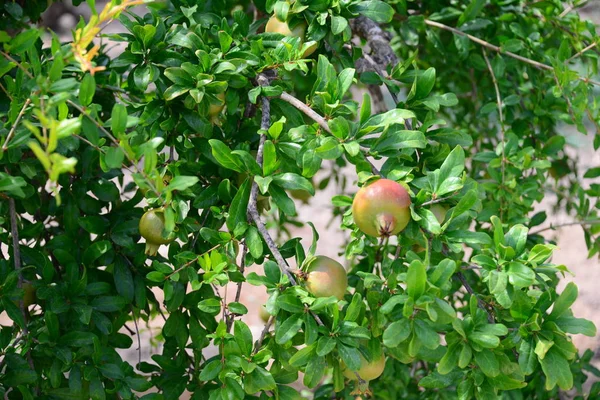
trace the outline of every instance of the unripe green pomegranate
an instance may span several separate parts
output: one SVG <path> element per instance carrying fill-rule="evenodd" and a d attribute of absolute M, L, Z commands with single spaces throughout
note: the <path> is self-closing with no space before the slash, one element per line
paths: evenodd
<path fill-rule="evenodd" d="M 439 204 L 435 204 L 431 206 L 430 210 L 434 215 L 440 224 L 444 224 L 443 223 L 445 219 L 448 208 L 445 206 Z"/>
<path fill-rule="evenodd" d="M 357 374 L 365 381 L 370 381 L 375 379 L 379 377 L 383 372 L 385 368 L 385 358 L 383 354 L 377 359 L 369 362 L 360 354 L 361 368 L 357 371 L 353 371 L 347 368 L 343 364 L 343 373 L 345 377 L 351 380 L 358 380 Z"/>
<path fill-rule="evenodd" d="M 305 286 L 308 291 L 316 297 L 325 297 L 334 296 L 341 300 L 344 297 L 348 284 L 347 274 L 345 268 L 338 262 L 328 257 L 322 256 L 316 256 L 307 266 L 306 271 L 303 275 L 305 280 Z"/>
<path fill-rule="evenodd" d="M 270 319 L 271 315 L 268 312 L 265 306 L 266 305 L 261 305 L 259 309 L 259 315 L 262 321 L 266 323 Z"/>
<path fill-rule="evenodd" d="M 167 238 L 162 237 L 162 233 L 165 227 L 163 211 L 159 209 L 150 209 L 141 218 L 139 224 L 139 232 L 146 240 L 145 254 L 155 256 L 161 244 L 167 244 L 173 241 L 175 237 L 173 233 Z"/>
<path fill-rule="evenodd" d="M 298 37 L 301 41 L 301 47 L 305 40 L 306 24 L 302 22 L 295 25 L 293 29 L 290 29 L 290 27 L 286 21 L 280 21 L 274 14 L 268 21 L 265 27 L 265 32 L 272 33 L 278 33 L 290 37 Z M 303 57 L 305 58 L 311 55 L 318 47 L 318 43 L 311 46 L 304 52 Z"/>
<path fill-rule="evenodd" d="M 411 202 L 410 197 L 407 191 L 403 186 L 396 182 L 388 179 L 380 179 L 372 183 L 361 188 L 356 195 L 353 201 L 352 210 L 354 220 L 359 229 L 366 234 L 375 237 L 386 237 L 397 234 L 405 228 L 410 220 L 410 206 Z"/>

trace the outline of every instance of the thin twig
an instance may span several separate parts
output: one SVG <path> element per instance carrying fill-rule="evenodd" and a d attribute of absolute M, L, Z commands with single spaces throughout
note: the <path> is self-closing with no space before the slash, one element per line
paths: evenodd
<path fill-rule="evenodd" d="M 137 368 L 140 368 L 141 360 L 141 341 L 139 329 L 136 316 L 135 315 L 135 311 L 132 305 L 130 305 L 131 310 L 132 314 L 132 318 L 134 323 L 137 336 L 138 348 L 138 363 Z"/>
<path fill-rule="evenodd" d="M 332 133 L 330 129 L 326 120 L 307 105 L 295 97 L 285 92 L 283 92 L 279 97 L 283 100 L 289 103 L 305 114 L 310 118 L 316 122 L 323 129 L 330 134 Z"/>
<path fill-rule="evenodd" d="M 598 42 L 594 42 L 589 45 L 585 47 L 585 48 L 578 52 L 574 55 L 566 60 L 565 63 L 568 63 L 574 59 L 580 56 L 584 53 L 592 49 L 597 46 Z"/>
<path fill-rule="evenodd" d="M 449 196 L 443 197 L 442 197 L 430 200 L 421 204 L 420 207 L 436 204 L 442 202 L 451 198 L 456 194 L 456 192 Z"/>
<path fill-rule="evenodd" d="M 263 329 L 259 338 L 255 343 L 254 347 L 253 354 L 256 354 L 262 345 L 262 343 L 272 324 L 274 320 L 274 316 L 270 316 L 268 320 Z"/>
<path fill-rule="evenodd" d="M 164 280 L 168 279 L 172 276 L 178 273 L 184 269 L 188 267 L 197 261 L 206 254 L 222 246 L 222 244 L 218 244 L 208 250 L 197 256 L 193 259 L 183 265 L 182 266 L 171 273 L 169 275 L 165 276 Z"/>
<path fill-rule="evenodd" d="M 16 129 L 20 120 L 23 116 L 26 110 L 26 109 L 31 102 L 31 98 L 28 98 L 25 102 L 9 132 L 5 141 L 2 147 L 2 151 L 6 151 L 8 146 L 9 141 L 11 140 L 16 131 Z"/>
<path fill-rule="evenodd" d="M 563 227 L 567 226 L 580 225 L 587 225 L 600 224 L 600 219 L 596 220 L 582 221 L 576 221 L 564 223 L 553 225 L 552 224 L 549 226 L 529 233 L 529 235 L 533 235 L 538 234 L 545 231 Z"/>
<path fill-rule="evenodd" d="M 504 188 L 505 180 L 505 166 L 506 162 L 505 151 L 505 133 L 504 120 L 502 106 L 502 100 L 497 79 L 487 55 L 486 49 L 482 47 L 482 53 L 486 64 L 491 75 L 496 94 L 496 100 L 499 118 L 499 122 L 501 131 L 501 141 L 502 143 L 501 148 L 502 152 L 501 169 L 501 178 L 502 188 Z M 504 204 L 503 197 L 501 197 L 500 218 L 501 220 L 503 217 L 504 207 L 503 202 Z"/>
<path fill-rule="evenodd" d="M 23 277 L 21 269 L 22 266 L 21 261 L 21 253 L 20 249 L 18 225 L 16 208 L 14 198 L 8 198 L 11 232 L 13 247 L 13 258 L 15 271 L 17 271 L 18 277 L 17 286 L 20 290 L 23 286 Z M 19 298 L 18 303 L 24 322 L 22 329 L 22 333 L 26 336 L 28 334 L 28 330 L 27 326 L 28 320 L 27 310 L 23 298 Z M 30 368 L 35 371 L 35 369 L 29 349 L 27 352 L 27 358 Z"/>
<path fill-rule="evenodd" d="M 243 276 L 245 269 L 245 259 L 247 252 L 247 246 L 245 242 L 242 246 L 241 260 L 240 264 L 239 271 Z M 241 295 L 243 281 L 237 282 L 236 294 L 233 302 L 239 302 Z M 234 318 L 233 314 L 229 314 L 229 318 L 227 320 L 227 332 L 230 332 L 231 327 L 233 323 Z"/>
<path fill-rule="evenodd" d="M 555 69 L 552 66 L 533 60 L 505 50 L 486 41 L 461 31 L 455 28 L 442 24 L 438 22 L 425 19 L 425 24 L 445 30 L 461 36 L 466 37 L 470 40 L 498 53 L 503 54 L 533 66 L 538 69 L 552 71 Z M 578 80 L 598 86 L 600 86 L 600 82 L 583 77 L 578 77 Z"/>
<path fill-rule="evenodd" d="M 461 283 L 468 293 L 476 298 L 479 307 L 487 313 L 488 321 L 490 323 L 495 323 L 494 317 L 488 309 L 486 303 L 478 297 L 466 279 L 465 275 L 461 272 L 455 273 L 455 276 Z"/>

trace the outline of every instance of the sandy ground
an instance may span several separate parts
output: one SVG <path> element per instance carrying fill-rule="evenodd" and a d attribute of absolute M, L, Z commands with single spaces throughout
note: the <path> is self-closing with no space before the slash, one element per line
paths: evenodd
<path fill-rule="evenodd" d="M 579 297 L 573 308 L 576 316 L 592 320 L 600 328 L 600 296 L 598 298 L 596 285 L 600 282 L 600 265 L 597 259 L 586 259 L 587 252 L 581 228 L 577 226 L 569 226 L 556 231 L 546 231 L 546 237 L 556 239 L 559 247 L 552 258 L 555 263 L 564 264 L 573 272 L 574 276 L 567 276 L 561 284 L 561 288 L 569 281 L 575 282 L 579 288 Z M 335 221 L 328 229 L 325 225 L 329 222 L 331 206 L 330 198 L 337 193 L 332 183 L 328 188 L 317 193 L 316 197 L 312 198 L 309 205 L 298 206 L 300 220 L 305 222 L 312 221 L 320 234 L 318 253 L 342 260 L 339 255 L 345 238 L 339 227 L 339 221 Z M 242 319 L 250 326 L 255 338 L 259 336 L 264 324 L 258 314 L 258 307 L 265 302 L 267 295 L 263 289 L 244 284 L 241 300 L 251 312 Z M 565 128 L 569 143 L 573 144 L 573 150 L 577 152 L 583 164 L 590 166 L 600 166 L 600 152 L 594 152 L 592 147 L 593 131 L 587 136 L 578 135 L 573 129 Z M 151 354 L 160 354 L 160 345 L 152 345 L 151 337 L 159 333 L 163 322 L 161 318 L 153 321 L 147 326 L 140 324 L 141 346 L 141 360 L 150 360 Z M 570 221 L 570 218 L 564 215 L 552 215 L 550 209 L 552 199 L 548 197 L 537 209 L 547 211 L 549 216 L 548 220 L 555 224 Z M 580 349 L 590 348 L 594 350 L 598 349 L 598 337 L 592 338 L 577 335 L 574 339 Z M 294 237 L 302 237 L 307 248 L 313 236 L 309 226 L 291 231 Z M 600 22 L 600 1 L 591 1 L 586 10 L 589 16 L 597 22 Z M 134 339 L 134 348 L 120 352 L 132 365 L 138 362 L 138 352 Z M 124 30 L 116 22 L 104 31 L 109 33 L 120 32 Z M 231 285 L 227 290 L 228 298 L 233 298 L 236 289 Z M 350 182 L 355 180 L 354 171 L 349 169 L 346 173 Z M 123 50 L 120 44 L 112 48 L 111 53 L 116 54 Z M 262 273 L 262 267 L 252 266 L 246 270 Z M 8 324 L 6 316 L 0 315 L 0 324 Z M 209 357 L 215 353 L 214 349 L 207 349 L 205 355 Z M 68 32 L 61 35 L 68 39 Z M 1 250 L 6 254 L 6 247 Z M 97 1 L 99 8 L 102 2 Z M 65 22 L 71 19 L 66 17 Z"/>

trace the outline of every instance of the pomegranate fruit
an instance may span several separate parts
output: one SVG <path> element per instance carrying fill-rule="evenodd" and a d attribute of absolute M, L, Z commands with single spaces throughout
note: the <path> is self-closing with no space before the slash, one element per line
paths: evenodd
<path fill-rule="evenodd" d="M 361 366 L 358 371 L 353 371 L 343 366 L 343 373 L 345 377 L 351 380 L 358 380 L 357 374 L 365 381 L 370 381 L 375 379 L 379 377 L 383 372 L 385 368 L 385 358 L 383 354 L 377 359 L 369 362 L 360 354 Z"/>
<path fill-rule="evenodd" d="M 139 232 L 146 240 L 145 254 L 152 256 L 156 254 L 161 244 L 167 244 L 173 241 L 175 237 L 174 233 L 165 238 L 161 235 L 165 227 L 164 216 L 162 210 L 158 209 L 150 209 L 141 218 L 139 224 Z"/>
<path fill-rule="evenodd" d="M 220 104 L 212 103 L 209 105 L 208 114 L 210 120 L 214 123 L 218 122 L 218 117 L 220 113 L 221 113 L 225 106 L 225 94 L 224 92 L 222 93 L 218 93 L 216 96 L 218 100 L 222 103 Z"/>
<path fill-rule="evenodd" d="M 262 321 L 266 323 L 269 319 L 271 316 L 268 312 L 265 305 L 261 305 L 259 309 L 259 315 Z"/>
<path fill-rule="evenodd" d="M 434 215 L 440 224 L 440 226 L 444 222 L 448 208 L 442 205 L 438 204 L 435 204 L 431 206 L 430 210 Z"/>
<path fill-rule="evenodd" d="M 293 29 L 291 29 L 287 21 L 282 21 L 277 18 L 274 14 L 268 21 L 265 27 L 265 32 L 270 33 L 278 33 L 290 37 L 298 37 L 301 41 L 300 46 L 304 43 L 306 28 L 307 27 L 305 23 L 301 22 L 295 25 Z M 305 58 L 311 55 L 318 47 L 318 43 L 316 43 L 305 50 L 303 57 Z"/>
<path fill-rule="evenodd" d="M 386 237 L 397 234 L 405 228 L 410 220 L 410 206 L 411 202 L 410 197 L 407 191 L 403 186 L 396 182 L 388 179 L 380 179 L 361 188 L 357 193 L 353 201 L 352 207 L 352 211 L 355 223 L 362 232 L 373 237 Z"/>
<path fill-rule="evenodd" d="M 308 291 L 316 297 L 325 297 L 334 296 L 341 300 L 344 297 L 348 284 L 347 274 L 345 268 L 338 262 L 328 257 L 322 256 L 316 256 L 307 266 L 306 271 L 303 275 L 305 280 L 305 286 Z"/>

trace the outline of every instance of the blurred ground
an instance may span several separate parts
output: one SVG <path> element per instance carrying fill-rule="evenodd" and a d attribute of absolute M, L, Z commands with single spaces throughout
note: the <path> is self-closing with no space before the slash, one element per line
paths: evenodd
<path fill-rule="evenodd" d="M 559 248 L 555 253 L 553 261 L 560 264 L 565 264 L 575 275 L 567 276 L 561 287 L 571 280 L 579 286 L 579 297 L 574 306 L 575 316 L 590 319 L 600 328 L 600 299 L 596 286 L 600 281 L 600 266 L 597 259 L 586 259 L 587 252 L 581 228 L 577 226 L 568 226 L 555 231 L 545 231 L 546 236 L 557 240 Z M 335 221 L 330 227 L 326 226 L 331 217 L 331 197 L 339 193 L 331 183 L 326 189 L 317 193 L 316 197 L 312 198 L 309 205 L 298 206 L 300 220 L 305 222 L 313 221 L 320 235 L 318 253 L 342 260 L 339 255 L 344 239 L 343 233 L 338 229 L 339 221 Z M 85 3 L 77 8 L 55 5 L 53 10 L 46 14 L 46 20 L 60 35 L 63 40 L 70 40 L 71 35 L 70 31 L 81 14 L 87 20 L 89 12 Z M 266 292 L 244 283 L 241 300 L 251 312 L 243 318 L 249 325 L 255 338 L 259 336 L 264 324 L 258 314 L 258 308 L 266 301 Z M 568 142 L 578 154 L 583 166 L 600 166 L 600 153 L 594 152 L 592 146 L 593 130 L 585 137 L 569 127 L 565 127 L 564 133 Z M 160 353 L 159 345 L 152 345 L 151 337 L 158 334 L 163 323 L 163 319 L 156 319 L 148 325 L 140 324 L 142 360 L 150 360 L 150 355 Z M 561 214 L 553 215 L 550 209 L 552 198 L 550 194 L 537 210 L 546 210 L 550 221 L 554 224 L 571 221 L 569 217 Z M 600 0 L 589 1 L 583 12 L 584 16 L 600 24 Z M 580 349 L 592 348 L 595 352 L 599 347 L 598 338 L 589 338 L 578 334 L 574 340 Z M 302 237 L 305 245 L 309 246 L 312 239 L 312 233 L 309 226 L 291 231 L 294 237 Z M 121 353 L 131 363 L 136 365 L 138 358 L 138 350 L 134 347 Z M 114 21 L 103 33 L 123 32 L 123 27 Z M 122 51 L 123 45 L 119 43 L 111 43 L 110 52 L 113 56 Z M 227 289 L 228 298 L 233 298 L 236 288 L 230 285 Z M 345 171 L 350 182 L 355 181 L 354 170 Z M 253 271 L 261 273 L 262 268 L 254 266 L 247 269 L 247 273 Z M 96 0 L 98 10 L 103 7 L 105 0 Z M 0 324 L 10 323 L 5 316 L 0 316 Z M 205 353 L 212 353 L 210 349 Z M 211 357 L 214 353 L 205 356 Z"/>

